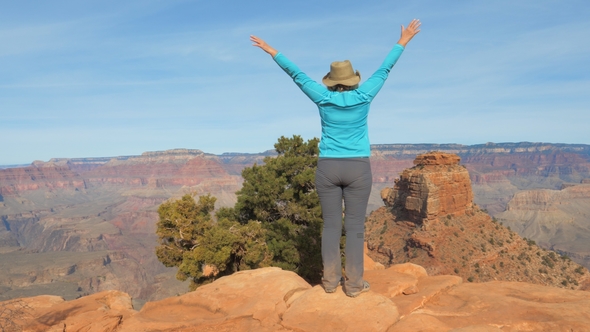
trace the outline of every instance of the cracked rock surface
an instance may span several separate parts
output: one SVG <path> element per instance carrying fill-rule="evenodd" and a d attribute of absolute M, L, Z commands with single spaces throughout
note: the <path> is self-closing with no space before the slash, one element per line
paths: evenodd
<path fill-rule="evenodd" d="M 312 286 L 294 273 L 276 268 L 265 268 L 235 273 L 183 295 L 148 303 L 139 311 L 132 310 L 130 297 L 123 292 L 107 291 L 69 301 L 52 296 L 42 296 L 19 299 L 21 314 L 16 322 L 26 331 L 274 331 L 532 331 L 584 331 L 590 324 L 590 292 L 564 289 L 518 282 L 463 283 L 460 277 L 447 275 L 429 276 L 421 266 L 406 263 L 365 271 L 365 277 L 371 284 L 371 290 L 355 298 L 348 298 L 340 288 L 333 294 L 326 294 L 320 285 Z M 0 306 L 14 305 L 5 301 Z"/>

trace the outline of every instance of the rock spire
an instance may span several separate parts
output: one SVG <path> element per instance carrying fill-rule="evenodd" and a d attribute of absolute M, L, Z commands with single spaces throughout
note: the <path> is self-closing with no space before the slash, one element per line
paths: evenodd
<path fill-rule="evenodd" d="M 473 207 L 473 195 L 469 173 L 463 166 L 459 165 L 460 157 L 454 154 L 439 152 L 431 152 L 418 155 L 414 161 L 415 166 L 402 172 L 399 179 L 395 180 L 394 188 L 386 188 L 382 190 L 381 195 L 386 206 L 393 208 L 406 215 L 409 220 L 419 224 L 430 222 L 447 215 L 460 216 Z"/>

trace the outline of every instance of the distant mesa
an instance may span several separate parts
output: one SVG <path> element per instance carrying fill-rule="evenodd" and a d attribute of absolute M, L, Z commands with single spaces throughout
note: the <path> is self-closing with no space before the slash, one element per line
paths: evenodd
<path fill-rule="evenodd" d="M 156 156 L 175 155 L 196 155 L 196 156 L 206 154 L 202 151 L 197 149 L 169 149 L 171 150 L 158 151 L 154 151 L 144 152 L 140 155 L 145 156 Z"/>

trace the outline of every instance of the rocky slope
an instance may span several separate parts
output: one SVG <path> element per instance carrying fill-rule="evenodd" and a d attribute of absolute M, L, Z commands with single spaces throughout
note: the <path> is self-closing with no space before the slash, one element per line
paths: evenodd
<path fill-rule="evenodd" d="M 590 292 L 575 291 L 526 283 L 499 281 L 483 283 L 463 283 L 460 277 L 447 275 L 431 276 L 420 266 L 407 263 L 380 270 L 367 270 L 364 277 L 371 283 L 371 290 L 355 298 L 348 298 L 339 287 L 336 293 L 328 294 L 319 286 L 312 286 L 295 274 L 275 268 L 266 268 L 235 273 L 183 295 L 147 303 L 139 312 L 133 309 L 129 295 L 116 291 L 106 291 L 70 301 L 54 296 L 40 296 L 0 302 L 0 322 L 14 330 L 35 331 L 216 331 L 282 331 L 286 332 L 319 331 L 392 331 L 400 332 L 431 331 L 585 331 L 590 325 Z"/>
<path fill-rule="evenodd" d="M 590 280 L 586 269 L 567 258 L 540 248 L 531 241 L 524 239 L 492 218 L 473 203 L 469 174 L 465 167 L 461 166 L 457 155 L 435 152 L 417 156 L 411 169 L 404 170 L 393 188 L 386 188 L 381 193 L 386 206 L 373 211 L 367 219 L 366 236 L 371 257 L 386 266 L 408 262 L 424 266 L 430 275 L 453 274 L 472 282 L 499 280 L 510 281 L 523 281 L 544 285 L 574 289 L 590 289 Z"/>

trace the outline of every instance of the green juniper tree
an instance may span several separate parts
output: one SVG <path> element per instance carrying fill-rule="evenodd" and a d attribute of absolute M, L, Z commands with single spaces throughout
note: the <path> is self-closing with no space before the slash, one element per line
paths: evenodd
<path fill-rule="evenodd" d="M 156 251 L 159 260 L 165 265 L 178 267 L 177 278 L 181 280 L 191 279 L 191 288 L 237 271 L 265 266 L 275 266 L 294 271 L 312 283 L 319 282 L 322 270 L 321 259 L 321 210 L 314 183 L 318 154 L 318 138 L 304 142 L 300 135 L 289 138 L 281 137 L 275 145 L 278 156 L 264 158 L 264 164 L 244 169 L 242 173 L 244 180 L 242 189 L 237 192 L 237 202 L 233 208 L 222 208 L 216 213 L 216 222 L 211 215 L 214 208 L 215 198 L 208 195 L 200 197 L 197 203 L 192 195 L 185 195 L 180 200 L 164 202 L 158 210 L 160 218 L 157 231 L 160 241 Z"/>
<path fill-rule="evenodd" d="M 200 197 L 197 203 L 192 195 L 187 194 L 180 199 L 163 203 L 158 210 L 160 219 L 156 226 L 160 244 L 156 249 L 157 258 L 167 267 L 178 267 L 177 279 L 182 280 L 191 279 L 190 289 L 194 289 L 200 285 L 237 271 L 270 265 L 270 257 L 265 241 L 265 231 L 259 222 L 252 221 L 242 224 L 224 217 L 214 220 L 211 216 L 216 198 L 209 195 Z"/>
<path fill-rule="evenodd" d="M 252 220 L 260 220 L 266 231 L 267 243 L 272 256 L 273 265 L 296 272 L 310 282 L 318 282 L 321 278 L 321 232 L 322 222 L 319 198 L 315 189 L 315 174 L 319 151 L 317 138 L 304 142 L 300 136 L 295 135 L 291 138 L 280 137 L 274 146 L 278 154 L 278 157 L 265 157 L 263 166 L 255 165 L 242 171 L 244 181 L 242 189 L 237 192 L 238 200 L 234 208 L 238 220 L 242 223 Z"/>

